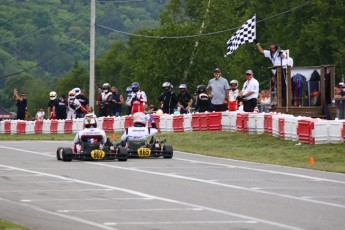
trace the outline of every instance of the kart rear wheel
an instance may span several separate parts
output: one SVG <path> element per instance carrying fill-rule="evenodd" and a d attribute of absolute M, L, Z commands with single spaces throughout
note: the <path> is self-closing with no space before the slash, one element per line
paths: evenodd
<path fill-rule="evenodd" d="M 56 155 L 57 159 L 57 160 L 61 160 L 61 150 L 64 148 L 60 147 L 57 149 Z"/>
<path fill-rule="evenodd" d="M 166 158 L 172 158 L 173 156 L 173 149 L 172 145 L 164 145 L 163 148 L 163 157 Z"/>
<path fill-rule="evenodd" d="M 121 147 L 119 147 L 118 152 L 119 158 L 118 156 L 118 161 L 127 161 L 128 157 L 128 152 L 127 148 Z"/>
<path fill-rule="evenodd" d="M 61 150 L 62 154 L 61 153 L 62 158 L 61 159 L 66 162 L 66 161 L 70 161 L 68 162 L 72 161 L 73 157 L 73 152 L 71 148 L 64 148 Z"/>

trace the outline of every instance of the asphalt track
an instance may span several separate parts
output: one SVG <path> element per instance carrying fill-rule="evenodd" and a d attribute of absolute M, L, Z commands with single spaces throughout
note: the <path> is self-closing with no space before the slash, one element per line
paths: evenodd
<path fill-rule="evenodd" d="M 62 141 L 2 141 L 0 145 L 0 218 L 7 219 L 34 229 L 60 230 L 65 229 L 81 230 L 96 229 L 166 230 L 223 229 L 260 229 L 264 230 L 275 229 L 345 229 L 345 174 L 331 173 L 208 157 L 175 151 L 173 159 L 130 159 L 126 162 L 110 161 L 87 162 L 77 161 L 67 162 L 57 161 L 55 155 L 57 147 L 70 146 L 72 142 Z"/>

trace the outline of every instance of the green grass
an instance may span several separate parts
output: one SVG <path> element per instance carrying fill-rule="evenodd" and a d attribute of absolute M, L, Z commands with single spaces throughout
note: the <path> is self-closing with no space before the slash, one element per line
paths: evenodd
<path fill-rule="evenodd" d="M 29 228 L 26 228 L 12 223 L 7 221 L 3 220 L 0 219 L 0 230 L 29 230 Z"/>
<path fill-rule="evenodd" d="M 168 143 L 172 144 L 175 150 L 183 151 L 217 157 L 265 163 L 326 171 L 345 173 L 345 144 L 334 144 L 312 145 L 307 144 L 295 145 L 299 142 L 291 141 L 282 141 L 280 138 L 271 136 L 266 134 L 258 135 L 236 132 L 184 132 L 180 133 L 165 133 L 157 135 L 156 137 L 167 138 Z M 73 134 L 61 134 L 19 135 L 10 135 L 0 134 L 0 140 L 68 140 L 72 141 L 75 135 Z M 309 160 L 312 156 L 315 162 L 313 166 L 309 164 Z M 121 133 L 116 133 L 117 138 L 116 141 L 120 141 Z M 107 136 L 111 139 L 111 133 Z"/>

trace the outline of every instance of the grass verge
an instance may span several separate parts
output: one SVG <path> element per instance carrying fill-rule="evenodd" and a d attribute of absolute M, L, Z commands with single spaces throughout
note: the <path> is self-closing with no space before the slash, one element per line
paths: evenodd
<path fill-rule="evenodd" d="M 162 138 L 167 138 L 168 143 L 172 144 L 175 150 L 183 151 L 224 158 L 248 161 L 303 168 L 334 172 L 345 173 L 345 144 L 331 144 L 315 145 L 303 144 L 299 145 L 296 141 L 283 141 L 279 138 L 265 134 L 259 135 L 254 135 L 245 133 L 233 132 L 182 132 L 180 133 L 163 133 L 156 136 Z M 9 135 L 1 134 L 0 140 L 68 140 L 72 141 L 75 135 L 73 134 L 42 134 L 38 135 L 34 134 L 30 135 Z M 314 158 L 314 164 L 310 166 L 309 161 L 310 157 Z M 118 142 L 123 133 L 116 133 L 117 139 Z M 112 134 L 108 134 L 108 137 L 111 138 Z"/>
<path fill-rule="evenodd" d="M 17 225 L 13 223 L 3 220 L 0 219 L 0 230 L 29 230 L 29 228 L 26 228 L 19 225 Z"/>

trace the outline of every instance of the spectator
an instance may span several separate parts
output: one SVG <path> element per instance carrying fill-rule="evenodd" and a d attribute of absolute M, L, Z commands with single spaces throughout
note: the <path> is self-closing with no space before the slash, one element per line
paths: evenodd
<path fill-rule="evenodd" d="M 144 108 L 147 101 L 146 93 L 142 90 L 140 90 L 140 86 L 139 83 L 135 82 L 131 84 L 132 91 L 131 96 L 131 98 L 127 105 L 130 106 L 131 106 L 131 114 L 133 114 L 137 112 L 144 112 Z"/>
<path fill-rule="evenodd" d="M 211 100 L 211 111 L 225 111 L 227 110 L 229 91 L 230 87 L 228 82 L 227 79 L 226 79 L 221 76 L 222 74 L 220 69 L 216 68 L 213 72 L 214 76 L 209 82 L 207 88 L 209 96 L 210 94 Z"/>
<path fill-rule="evenodd" d="M 196 103 L 195 112 L 205 112 L 210 110 L 210 99 L 208 95 L 206 90 L 206 86 L 204 85 L 198 85 L 197 88 L 197 92 Z"/>
<path fill-rule="evenodd" d="M 56 113 L 55 108 L 56 110 L 55 106 L 57 102 L 57 93 L 55 91 L 51 91 L 49 95 L 50 97 L 50 101 L 48 102 L 47 113 L 48 119 L 56 119 Z"/>
<path fill-rule="evenodd" d="M 45 113 L 43 107 L 40 107 L 35 116 L 35 119 L 38 120 L 43 120 L 45 116 Z"/>
<path fill-rule="evenodd" d="M 269 50 L 265 50 L 261 47 L 260 43 L 255 40 L 257 47 L 258 51 L 262 54 L 267 58 L 269 58 L 273 66 L 282 66 L 282 95 L 282 105 L 285 106 L 286 104 L 286 84 L 287 86 L 286 70 L 287 66 L 293 66 L 293 60 L 289 55 L 288 51 L 280 50 L 280 48 L 275 44 L 274 43 L 270 44 L 270 46 Z M 275 69 L 272 69 L 273 76 L 274 74 L 276 79 L 277 78 Z"/>
<path fill-rule="evenodd" d="M 132 110 L 130 102 L 131 100 L 131 96 L 132 90 L 131 86 L 128 86 L 126 89 L 126 93 L 127 95 L 126 100 L 126 104 L 128 107 L 128 114 L 131 114 L 131 108 Z"/>
<path fill-rule="evenodd" d="M 236 111 L 238 107 L 239 103 L 238 104 L 237 98 L 239 95 L 238 85 L 238 81 L 236 80 L 231 80 L 230 83 L 230 87 L 231 87 L 229 91 L 229 95 L 228 110 L 231 111 Z"/>
<path fill-rule="evenodd" d="M 174 93 L 172 89 L 172 85 L 168 82 L 164 82 L 162 86 L 163 92 L 158 98 L 161 104 L 161 108 L 164 114 L 173 114 L 178 101 L 176 94 Z"/>
<path fill-rule="evenodd" d="M 76 94 L 76 99 L 78 99 L 82 106 L 88 111 L 89 111 L 89 101 L 87 97 L 86 96 L 86 92 L 83 88 L 83 90 L 80 90 L 80 88 L 75 88 L 74 90 Z M 80 108 L 76 110 L 76 117 L 79 118 L 84 118 L 86 114 L 87 113 L 83 112 Z"/>
<path fill-rule="evenodd" d="M 253 73 L 251 70 L 247 70 L 246 73 L 246 77 L 247 81 L 244 83 L 243 88 L 241 92 L 240 99 L 243 100 L 243 111 L 246 112 L 253 112 L 255 107 L 257 106 L 257 101 L 259 90 L 259 84 L 257 80 L 253 77 Z"/>
<path fill-rule="evenodd" d="M 76 98 L 74 89 L 69 92 L 68 103 L 68 108 L 67 119 L 76 119 L 76 113 L 75 111 L 79 108 L 81 108 L 86 114 L 87 112 L 87 111 Z"/>
<path fill-rule="evenodd" d="M 65 119 L 67 118 L 67 114 L 68 102 L 65 95 L 61 95 L 61 96 L 56 102 L 55 107 L 56 115 L 56 119 Z"/>
<path fill-rule="evenodd" d="M 22 92 L 21 96 L 19 96 L 16 88 L 14 88 L 13 91 L 13 98 L 16 102 L 17 110 L 17 119 L 20 120 L 25 120 L 25 113 L 27 106 L 26 92 Z"/>
<path fill-rule="evenodd" d="M 114 87 L 111 87 L 112 96 L 110 106 L 111 104 L 111 116 L 117 116 L 115 117 L 122 116 L 122 105 L 124 104 L 124 100 L 123 96 L 119 93 L 117 88 L 113 86 Z"/>
<path fill-rule="evenodd" d="M 178 101 L 177 106 L 178 104 L 180 114 L 185 114 L 191 112 L 188 110 L 190 110 L 193 100 L 191 95 L 186 91 L 187 89 L 187 88 L 186 84 L 181 84 L 179 87 L 179 93 L 177 96 Z"/>
<path fill-rule="evenodd" d="M 338 105 L 337 116 L 339 120 L 345 119 L 345 85 L 342 81 L 340 84 L 339 82 L 335 95 L 335 100 L 336 100 Z"/>
<path fill-rule="evenodd" d="M 99 107 L 99 117 L 110 116 L 111 113 L 110 104 L 112 96 L 112 94 L 110 91 L 110 84 L 108 83 L 104 83 L 102 87 L 102 91 L 103 91 L 97 101 L 98 102 L 96 102 Z"/>

